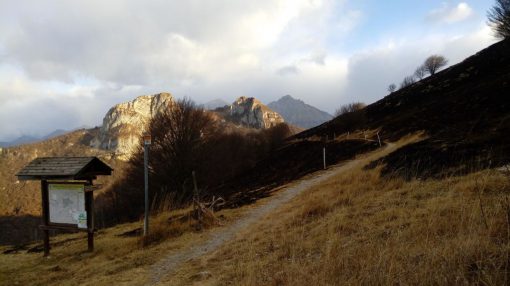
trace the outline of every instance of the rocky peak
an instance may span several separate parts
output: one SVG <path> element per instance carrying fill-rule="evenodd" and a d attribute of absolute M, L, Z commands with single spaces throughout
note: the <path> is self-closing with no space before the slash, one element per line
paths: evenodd
<path fill-rule="evenodd" d="M 230 105 L 229 112 L 228 116 L 235 122 L 249 127 L 266 129 L 276 125 L 285 121 L 282 116 L 265 105 L 258 100 L 252 97 L 241 96 Z"/>
<path fill-rule="evenodd" d="M 312 106 L 307 104 L 301 100 L 296 99 L 289 95 L 287 95 L 282 97 L 278 100 L 268 104 L 268 107 L 282 115 L 286 122 L 304 128 L 310 128 L 321 124 L 334 118 L 329 114 Z"/>
<path fill-rule="evenodd" d="M 158 113 L 172 106 L 174 102 L 172 95 L 168 93 L 161 93 L 153 95 L 146 95 L 140 96 L 133 100 L 125 103 L 118 104 L 111 108 L 104 117 L 103 122 L 98 135 L 91 142 L 91 147 L 110 150 L 116 154 L 120 159 L 127 159 L 131 155 L 138 145 L 140 136 L 149 120 Z"/>

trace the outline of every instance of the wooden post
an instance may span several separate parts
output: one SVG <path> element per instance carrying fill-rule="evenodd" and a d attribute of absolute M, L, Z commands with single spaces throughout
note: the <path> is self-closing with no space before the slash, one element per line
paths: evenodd
<path fill-rule="evenodd" d="M 93 204 L 93 192 L 91 191 L 87 191 L 89 192 L 85 192 L 85 208 L 87 215 L 87 233 L 88 251 L 91 252 L 94 250 L 94 225 Z"/>
<path fill-rule="evenodd" d="M 194 186 L 194 198 L 193 202 L 194 206 L 195 209 L 194 209 L 198 223 L 198 226 L 201 230 L 202 226 L 202 213 L 200 205 L 200 199 L 197 185 L 195 172 L 193 169 L 192 173 L 192 177 Z"/>
<path fill-rule="evenodd" d="M 42 204 L 42 211 L 43 227 L 44 225 L 43 231 L 43 235 L 44 255 L 45 257 L 49 256 L 50 252 L 50 248 L 49 229 L 47 228 L 49 224 L 49 203 L 48 182 L 45 180 L 41 180 L 41 184 Z"/>
<path fill-rule="evenodd" d="M 194 195 L 195 195 L 197 200 L 199 199 L 199 195 L 196 179 L 195 171 L 192 171 L 192 176 L 194 187 Z"/>
<path fill-rule="evenodd" d="M 326 169 L 326 147 L 328 139 L 328 136 L 327 135 L 323 135 L 322 141 L 323 143 L 323 167 L 325 171 Z"/>
<path fill-rule="evenodd" d="M 323 150 L 323 160 L 324 170 L 326 170 L 326 148 L 324 145 Z"/>

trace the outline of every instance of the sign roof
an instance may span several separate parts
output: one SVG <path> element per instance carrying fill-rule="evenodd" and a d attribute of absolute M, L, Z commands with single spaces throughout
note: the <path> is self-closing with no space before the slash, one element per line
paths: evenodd
<path fill-rule="evenodd" d="M 111 175 L 113 169 L 96 157 L 43 157 L 35 159 L 22 169 L 15 175 L 21 180 L 37 180 L 54 179 L 83 180 L 94 179 L 98 175 Z"/>

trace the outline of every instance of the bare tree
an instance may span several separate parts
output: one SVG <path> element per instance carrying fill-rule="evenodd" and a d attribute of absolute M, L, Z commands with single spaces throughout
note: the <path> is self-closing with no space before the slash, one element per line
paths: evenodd
<path fill-rule="evenodd" d="M 418 67 L 415 71 L 414 76 L 419 79 L 421 80 L 422 79 L 425 77 L 427 71 L 424 65 L 422 65 Z"/>
<path fill-rule="evenodd" d="M 448 62 L 443 56 L 439 55 L 432 55 L 426 59 L 423 65 L 425 71 L 429 73 L 430 75 L 434 75 L 439 69 L 445 66 Z"/>
<path fill-rule="evenodd" d="M 387 92 L 393 93 L 396 89 L 396 85 L 393 83 L 389 85 L 387 90 L 389 91 Z"/>
<path fill-rule="evenodd" d="M 496 0 L 496 2 L 492 9 L 488 11 L 488 19 L 489 23 L 492 27 L 494 29 L 495 33 L 498 38 L 510 38 L 510 0 Z"/>
<path fill-rule="evenodd" d="M 400 84 L 400 89 L 404 88 L 413 84 L 414 82 L 415 84 L 415 80 L 414 76 L 406 76 Z"/>
<path fill-rule="evenodd" d="M 151 179 L 151 196 L 160 198 L 170 195 L 174 196 L 174 203 L 180 203 L 186 201 L 192 196 L 191 177 L 192 171 L 198 169 L 204 156 L 204 147 L 211 136 L 217 130 L 215 121 L 210 113 L 199 107 L 189 99 L 185 98 L 177 102 L 169 108 L 153 117 L 148 126 L 149 131 L 152 136 L 151 155 L 149 166 Z M 143 159 L 143 149 L 141 144 L 138 150 L 131 159 L 129 163 L 132 170 L 127 180 L 134 180 L 131 184 L 136 185 L 138 181 L 136 177 L 142 173 Z"/>
<path fill-rule="evenodd" d="M 335 116 L 335 117 L 348 113 L 358 111 L 362 109 L 367 105 L 361 102 L 354 102 L 342 106 L 334 112 Z"/>

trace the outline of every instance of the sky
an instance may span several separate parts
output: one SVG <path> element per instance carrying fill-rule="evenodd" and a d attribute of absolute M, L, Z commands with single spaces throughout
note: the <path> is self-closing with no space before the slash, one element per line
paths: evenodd
<path fill-rule="evenodd" d="M 120 1 L 116 0 L 58 1 L 0 1 L 0 141 L 8 141 L 23 135 L 42 136 L 58 129 L 71 129 L 83 126 L 100 126 L 105 113 L 115 104 L 131 100 L 141 95 L 169 92 L 177 98 L 188 97 L 200 104 L 218 98 L 231 102 L 240 96 L 256 97 L 266 104 L 288 94 L 330 113 L 342 105 L 354 101 L 372 103 L 387 95 L 387 86 L 392 83 L 399 84 L 405 76 L 410 75 L 431 54 L 445 55 L 451 66 L 497 41 L 487 22 L 486 15 L 494 1 L 378 0 L 256 0 Z"/>

